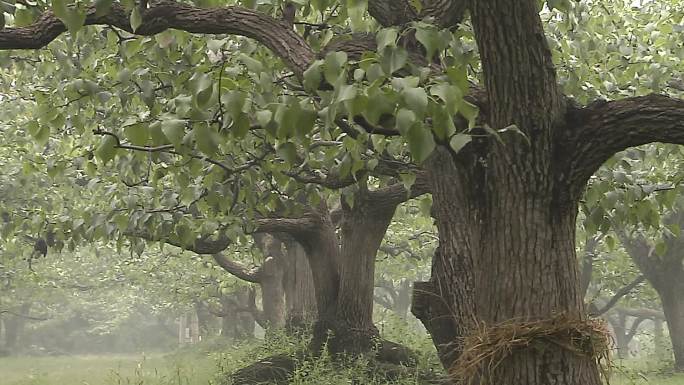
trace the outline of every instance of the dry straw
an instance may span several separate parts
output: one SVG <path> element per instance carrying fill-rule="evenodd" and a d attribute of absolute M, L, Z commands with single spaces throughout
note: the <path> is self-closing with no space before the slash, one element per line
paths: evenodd
<path fill-rule="evenodd" d="M 549 344 L 566 349 L 576 354 L 596 360 L 604 378 L 608 380 L 607 371 L 610 365 L 610 336 L 605 322 L 597 319 L 580 320 L 561 315 L 550 319 L 530 321 L 520 321 L 510 320 L 494 325 L 488 325 L 480 323 L 473 333 L 462 340 L 462 352 L 458 359 L 449 370 L 450 377 L 457 383 L 467 384 L 474 379 L 479 378 L 479 383 L 486 383 L 486 380 L 503 361 L 517 350 L 527 348 L 543 348 Z"/>

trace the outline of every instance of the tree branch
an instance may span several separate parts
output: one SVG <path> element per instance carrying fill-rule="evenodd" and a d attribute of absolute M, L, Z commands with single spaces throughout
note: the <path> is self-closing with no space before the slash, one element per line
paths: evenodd
<path fill-rule="evenodd" d="M 656 319 L 665 320 L 665 316 L 661 311 L 645 308 L 632 308 L 616 307 L 615 311 L 619 313 L 623 313 L 626 315 L 639 318 L 640 317 L 651 319 Z"/>
<path fill-rule="evenodd" d="M 222 253 L 211 254 L 215 262 L 226 271 L 238 278 L 253 283 L 260 283 L 262 276 L 262 271 L 260 267 L 250 268 L 234 261 Z"/>
<path fill-rule="evenodd" d="M 566 155 L 570 169 L 571 181 L 575 189 L 583 190 L 587 180 L 601 165 L 616 153 L 630 147 L 653 142 L 684 144 L 684 100 L 657 94 L 630 98 L 608 102 L 596 102 L 582 109 L 571 111 L 568 118 L 575 133 L 574 145 Z M 560 147 L 569 145 L 564 142 Z"/>
<path fill-rule="evenodd" d="M 18 313 L 8 310 L 0 310 L 0 315 L 4 314 L 8 314 L 17 317 L 33 321 L 45 321 L 50 319 L 49 317 L 45 316 L 40 317 L 38 316 L 32 316 L 24 314 Z"/>
<path fill-rule="evenodd" d="M 628 341 L 631 341 L 635 335 L 637 331 L 640 324 L 648 318 L 644 317 L 637 317 L 632 323 L 630 329 L 626 335 Z"/>
<path fill-rule="evenodd" d="M 192 33 L 215 34 L 230 34 L 250 37 L 262 43 L 283 60 L 288 67 L 300 77 L 314 58 L 314 54 L 307 42 L 292 29 L 286 22 L 262 13 L 245 8 L 235 6 L 216 8 L 200 8 L 185 4 L 167 0 L 160 0 L 142 13 L 142 23 L 134 32 L 131 27 L 129 13 L 119 3 L 113 3 L 107 15 L 97 16 L 95 6 L 91 6 L 86 9 L 85 25 L 109 25 L 137 35 L 150 36 L 168 29 L 177 29 Z M 36 49 L 44 47 L 66 30 L 65 25 L 56 17 L 52 11 L 48 11 L 39 17 L 37 21 L 26 27 L 0 29 L 0 50 L 17 49 Z"/>
<path fill-rule="evenodd" d="M 628 284 L 618 290 L 612 298 L 602 307 L 598 310 L 591 316 L 599 316 L 605 313 L 615 306 L 620 299 L 629 293 L 646 279 L 643 275 L 640 275 Z"/>

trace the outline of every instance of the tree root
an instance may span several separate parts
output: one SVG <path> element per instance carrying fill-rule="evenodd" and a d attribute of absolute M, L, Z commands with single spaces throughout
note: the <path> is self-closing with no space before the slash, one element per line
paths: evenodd
<path fill-rule="evenodd" d="M 387 381 L 394 381 L 408 377 L 415 378 L 416 383 L 425 385 L 442 383 L 443 377 L 434 373 L 423 371 L 417 372 L 418 354 L 409 348 L 400 344 L 385 340 L 380 340 L 374 355 L 366 367 L 365 372 L 368 377 L 380 378 Z M 248 385 L 267 384 L 286 385 L 290 383 L 297 367 L 305 361 L 319 359 L 310 351 L 301 351 L 292 355 L 280 354 L 261 359 L 248 366 L 234 372 L 232 376 L 233 385 Z M 334 356 L 334 366 L 344 366 L 348 361 L 344 360 L 344 354 Z"/>

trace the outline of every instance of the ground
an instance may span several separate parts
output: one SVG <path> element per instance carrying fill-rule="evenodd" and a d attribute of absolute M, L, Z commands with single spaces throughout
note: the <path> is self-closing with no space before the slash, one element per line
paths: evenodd
<path fill-rule="evenodd" d="M 237 355 L 215 355 L 197 352 L 177 354 L 117 355 L 90 355 L 43 357 L 8 357 L 0 358 L 0 377 L 2 385 L 129 385 L 220 385 L 221 372 L 231 372 L 233 366 L 238 366 L 255 350 L 242 348 L 236 351 Z M 638 361 L 631 360 L 617 363 L 611 385 L 684 385 L 684 375 L 663 377 L 655 374 L 653 362 L 650 366 Z M 297 374 L 294 385 L 309 385 L 320 384 L 323 379 L 327 385 L 349 384 L 349 379 L 362 371 L 359 367 L 351 367 L 346 370 L 332 369 L 326 360 L 310 363 Z M 395 384 L 406 385 L 414 383 L 409 377 Z M 372 382 L 378 385 L 384 382 Z M 259 347 L 261 353 L 266 351 Z"/>
<path fill-rule="evenodd" d="M 0 383 L 7 385 L 118 385 L 126 384 L 149 385 L 207 385 L 217 371 L 215 360 L 208 356 L 194 355 L 182 361 L 158 353 L 150 355 L 89 355 L 46 357 L 8 357 L 0 358 Z"/>

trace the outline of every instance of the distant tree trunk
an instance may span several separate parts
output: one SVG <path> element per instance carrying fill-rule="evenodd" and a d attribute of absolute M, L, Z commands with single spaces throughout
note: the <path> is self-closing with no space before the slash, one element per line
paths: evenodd
<path fill-rule="evenodd" d="M 664 288 L 659 292 L 661 297 L 663 309 L 667 323 L 675 359 L 675 371 L 684 371 L 684 282 L 680 282 Z"/>
<path fill-rule="evenodd" d="M 285 295 L 285 299 L 287 306 L 287 312 L 286 329 L 292 331 L 311 326 L 317 316 L 315 289 L 312 272 L 304 249 L 299 243 L 290 237 L 284 236 L 285 247 L 287 251 L 287 265 L 284 279 Z"/>
<path fill-rule="evenodd" d="M 285 289 L 283 285 L 283 280 L 287 263 L 285 254 L 284 254 L 282 241 L 272 234 L 255 234 L 254 237 L 256 243 L 264 255 L 265 259 L 261 267 L 262 274 L 259 283 L 262 294 L 262 302 L 263 316 L 266 323 L 265 328 L 281 328 L 285 326 L 286 318 Z"/>
<path fill-rule="evenodd" d="M 246 287 L 238 289 L 235 293 L 229 295 L 222 295 L 220 298 L 221 310 L 214 314 L 221 318 L 221 336 L 226 338 L 245 339 L 254 337 L 255 325 L 255 320 L 251 303 L 250 288 Z"/>
<path fill-rule="evenodd" d="M 616 349 L 619 358 L 624 359 L 629 358 L 629 354 L 630 350 L 629 346 L 637 332 L 639 325 L 647 318 L 641 317 L 633 318 L 631 323 L 628 327 L 628 314 L 617 309 L 614 314 L 608 315 L 607 318 L 614 332 Z"/>
<path fill-rule="evenodd" d="M 662 319 L 655 318 L 653 321 L 654 335 L 654 350 L 655 356 L 657 360 L 663 360 L 667 358 L 668 352 L 665 347 L 664 327 Z"/>
<path fill-rule="evenodd" d="M 671 236 L 665 235 L 663 238 L 667 245 L 665 254 L 657 257 L 653 257 L 654 248 L 642 233 L 628 233 L 623 229 L 618 229 L 617 233 L 631 258 L 659 295 L 667 324 L 673 349 L 676 371 L 684 371 L 684 294 L 684 268 L 683 264 L 684 236 Z M 664 222 L 675 223 L 681 226 L 684 225 L 684 207 L 664 218 Z"/>
<path fill-rule="evenodd" d="M 25 302 L 17 309 L 17 315 L 10 314 L 6 316 L 4 320 L 5 332 L 5 347 L 11 351 L 16 351 L 25 327 L 27 318 L 20 316 L 23 315 L 29 315 L 32 305 L 30 302 Z"/>
<path fill-rule="evenodd" d="M 411 295 L 412 285 L 410 280 L 406 279 L 402 279 L 399 285 L 397 292 L 397 296 L 394 305 L 394 312 L 398 315 L 403 319 L 407 318 L 411 303 Z"/>
<path fill-rule="evenodd" d="M 209 334 L 210 328 L 210 314 L 206 307 L 202 303 L 201 301 L 195 301 L 195 311 L 197 315 L 198 323 L 199 335 L 205 337 Z"/>

